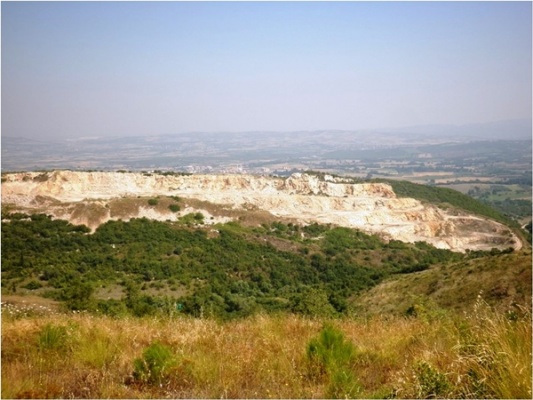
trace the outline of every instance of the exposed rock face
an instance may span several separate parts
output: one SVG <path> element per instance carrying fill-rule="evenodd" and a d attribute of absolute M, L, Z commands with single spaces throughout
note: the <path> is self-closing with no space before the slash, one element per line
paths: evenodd
<path fill-rule="evenodd" d="M 141 173 L 85 172 L 56 171 L 49 173 L 17 173 L 4 175 L 2 186 L 2 203 L 10 203 L 22 209 L 40 211 L 45 207 L 48 213 L 75 223 L 84 223 L 94 228 L 110 219 L 126 219 L 143 216 L 154 219 L 175 220 L 177 215 L 167 212 L 159 212 L 141 207 L 127 215 L 117 216 L 105 210 L 106 201 L 119 198 L 131 198 L 162 195 L 196 199 L 243 209 L 251 207 L 265 210 L 276 216 L 292 218 L 303 223 L 320 222 L 356 228 L 369 233 L 378 233 L 386 239 L 394 239 L 408 242 L 425 241 L 437 247 L 459 251 L 511 247 L 519 248 L 522 242 L 506 227 L 493 221 L 463 214 L 459 215 L 409 198 L 398 198 L 388 184 L 375 183 L 353 184 L 327 176 L 324 180 L 305 174 L 295 174 L 287 179 L 246 175 L 203 175 L 181 176 L 146 175 Z M 75 210 L 75 205 L 83 203 L 100 204 L 101 214 L 89 220 Z"/>

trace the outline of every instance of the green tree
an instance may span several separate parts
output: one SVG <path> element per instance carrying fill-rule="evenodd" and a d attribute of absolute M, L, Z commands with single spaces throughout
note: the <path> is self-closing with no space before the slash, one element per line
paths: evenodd
<path fill-rule="evenodd" d="M 326 292 L 322 290 L 308 287 L 304 287 L 297 293 L 290 298 L 291 311 L 297 313 L 312 316 L 319 316 L 326 317 L 335 315 L 335 310 L 331 303 L 330 303 Z"/>
<path fill-rule="evenodd" d="M 94 292 L 94 287 L 90 283 L 86 282 L 81 282 L 80 280 L 76 280 L 67 287 L 63 289 L 61 297 L 65 302 L 66 307 L 71 310 L 90 310 L 94 309 L 94 300 L 92 296 Z"/>

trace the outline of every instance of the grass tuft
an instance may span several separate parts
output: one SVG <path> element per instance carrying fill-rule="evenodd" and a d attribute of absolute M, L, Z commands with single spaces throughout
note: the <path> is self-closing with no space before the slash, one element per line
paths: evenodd
<path fill-rule="evenodd" d="M 47 323 L 41 330 L 38 337 L 38 346 L 40 350 L 45 351 L 52 351 L 61 352 L 67 349 L 68 334 L 65 326 L 58 325 L 54 325 L 51 323 Z"/>

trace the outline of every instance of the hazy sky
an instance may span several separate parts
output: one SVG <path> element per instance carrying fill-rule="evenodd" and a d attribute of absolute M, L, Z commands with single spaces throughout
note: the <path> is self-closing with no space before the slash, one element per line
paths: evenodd
<path fill-rule="evenodd" d="M 532 117 L 532 11 L 530 2 L 369 2 L 248 2 L 56 2 L 1 2 L 2 85 L 2 135 L 39 138 L 120 135 L 136 135 L 207 131 L 352 129 L 446 123 L 459 124 Z"/>

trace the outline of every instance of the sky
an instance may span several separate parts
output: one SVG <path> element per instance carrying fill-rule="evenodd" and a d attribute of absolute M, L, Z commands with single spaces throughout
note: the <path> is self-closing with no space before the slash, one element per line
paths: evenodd
<path fill-rule="evenodd" d="M 1 135 L 39 139 L 167 134 L 188 132 L 279 131 L 338 129 L 353 130 L 433 124 L 466 124 L 532 117 L 532 2 L 86 2 L 1 2 Z"/>

